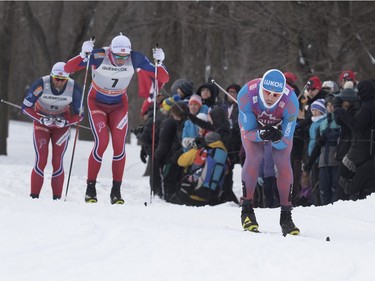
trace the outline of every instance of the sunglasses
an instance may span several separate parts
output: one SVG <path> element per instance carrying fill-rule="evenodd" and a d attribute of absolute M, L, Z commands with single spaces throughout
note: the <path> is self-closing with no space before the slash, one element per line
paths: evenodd
<path fill-rule="evenodd" d="M 281 96 L 282 94 L 283 93 L 279 93 L 268 91 L 264 89 L 263 88 L 263 92 L 265 96 L 271 96 L 275 98 L 277 98 Z"/>
<path fill-rule="evenodd" d="M 308 88 L 307 91 L 312 91 L 316 90 L 316 88 Z"/>
<path fill-rule="evenodd" d="M 123 56 L 112 53 L 112 54 L 115 60 L 116 58 L 116 60 L 118 59 L 121 60 L 119 59 L 124 60 L 125 60 L 131 55 L 127 55 Z"/>
<path fill-rule="evenodd" d="M 57 76 L 53 76 L 51 77 L 57 81 L 64 81 L 68 80 L 68 77 Z"/>

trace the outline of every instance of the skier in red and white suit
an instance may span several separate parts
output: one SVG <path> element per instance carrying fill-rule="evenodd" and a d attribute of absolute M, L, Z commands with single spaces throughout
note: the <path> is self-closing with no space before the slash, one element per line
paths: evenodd
<path fill-rule="evenodd" d="M 82 95 L 82 90 L 75 81 L 69 78 L 69 74 L 64 71 L 65 62 L 57 62 L 52 69 L 51 74 L 40 78 L 34 82 L 27 92 L 22 105 L 22 112 L 34 121 L 33 135 L 34 147 L 36 155 L 35 165 L 32 171 L 31 178 L 31 198 L 38 198 L 44 181 L 44 171 L 48 158 L 49 141 L 52 145 L 52 160 L 53 172 L 51 180 L 52 191 L 54 200 L 60 199 L 62 192 L 64 180 L 63 157 L 67 147 L 70 134 L 70 126 L 77 123 L 81 119 L 80 110 Z M 71 117 L 70 108 L 72 107 L 73 114 Z"/>
<path fill-rule="evenodd" d="M 144 88 L 143 82 L 150 85 L 154 82 L 155 67 L 146 56 L 138 52 L 132 51 L 130 40 L 121 34 L 112 39 L 111 46 L 93 50 L 93 42 L 90 40 L 83 43 L 81 53 L 67 62 L 65 69 L 69 73 L 84 69 L 87 65 L 87 54 L 91 54 L 89 63 L 92 70 L 92 83 L 89 90 L 87 102 L 89 115 L 89 120 L 95 140 L 94 147 L 90 155 L 88 163 L 87 188 L 85 198 L 85 202 L 97 203 L 96 189 L 95 185 L 102 161 L 102 157 L 108 145 L 111 134 L 112 145 L 114 151 L 112 165 L 113 182 L 110 197 L 112 204 L 123 204 L 124 200 L 121 197 L 120 188 L 122 181 L 126 159 L 125 146 L 125 141 L 128 129 L 128 104 L 127 89 L 135 71 L 138 71 L 138 76 L 140 83 L 139 88 Z M 161 86 L 169 81 L 169 75 L 162 62 L 165 57 L 164 52 L 159 48 L 155 48 L 153 54 L 153 58 L 160 63 L 157 64 L 158 80 Z M 150 86 L 149 91 L 146 95 L 150 94 Z"/>

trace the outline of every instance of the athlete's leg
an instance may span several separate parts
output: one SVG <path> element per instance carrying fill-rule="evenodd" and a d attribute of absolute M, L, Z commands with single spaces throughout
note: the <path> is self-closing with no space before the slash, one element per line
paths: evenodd
<path fill-rule="evenodd" d="M 39 125 L 34 122 L 33 140 L 35 153 L 36 157 L 35 160 L 35 164 L 31 174 L 31 197 L 38 198 L 44 181 L 44 170 L 46 166 L 48 158 L 48 147 L 50 139 L 50 131 L 47 127 Z"/>
<path fill-rule="evenodd" d="M 109 130 L 107 126 L 107 115 L 105 111 L 97 104 L 94 98 L 89 96 L 88 101 L 89 120 L 92 131 L 94 138 L 94 146 L 88 160 L 88 172 L 87 181 L 96 181 L 99 171 L 101 167 L 103 155 L 108 145 L 109 141 Z"/>
<path fill-rule="evenodd" d="M 122 106 L 117 108 L 109 113 L 108 123 L 111 133 L 112 143 L 114 154 L 113 153 L 112 167 L 113 181 L 120 182 L 122 181 L 126 161 L 125 144 L 128 128 L 128 105 L 126 95 L 124 95 L 123 102 Z"/>
<path fill-rule="evenodd" d="M 60 199 L 62 193 L 64 181 L 64 176 L 63 159 L 68 145 L 68 141 L 69 127 L 65 127 L 63 128 L 56 128 L 52 129 L 52 162 L 53 172 L 51 180 L 51 183 L 53 195 L 53 199 Z"/>
<path fill-rule="evenodd" d="M 244 185 L 243 188 L 243 199 L 252 200 L 256 186 L 259 174 L 259 166 L 263 159 L 264 151 L 263 146 L 264 146 L 263 142 L 253 142 L 243 138 L 243 146 L 245 150 L 246 154 L 246 158 L 242 169 L 241 178 Z"/>
<path fill-rule="evenodd" d="M 292 147 L 292 142 L 290 142 L 288 146 L 284 150 L 279 150 L 273 149 L 273 157 L 277 170 L 277 185 L 279 193 L 280 199 L 280 205 L 285 206 L 292 206 L 291 197 L 291 190 L 293 183 L 293 173 L 291 165 L 290 154 Z"/>

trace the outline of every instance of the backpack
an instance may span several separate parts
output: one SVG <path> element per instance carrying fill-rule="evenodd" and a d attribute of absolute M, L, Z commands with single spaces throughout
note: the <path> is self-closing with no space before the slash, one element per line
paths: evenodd
<path fill-rule="evenodd" d="M 203 168 L 202 175 L 203 182 L 202 183 L 202 187 L 215 191 L 218 189 L 221 189 L 223 182 L 226 170 L 226 164 L 227 160 L 228 152 L 220 148 L 209 148 L 207 151 L 207 157 L 206 162 Z"/>
<path fill-rule="evenodd" d="M 182 181 L 181 188 L 182 193 L 184 193 L 184 197 L 189 197 L 189 199 L 186 198 L 185 201 L 201 202 L 203 205 L 213 201 L 217 200 L 222 193 L 222 187 L 227 169 L 227 162 L 228 152 L 220 148 L 214 148 L 206 147 L 200 151 L 198 157 L 205 157 L 205 164 L 198 166 L 192 165 L 191 170 L 185 176 Z"/>

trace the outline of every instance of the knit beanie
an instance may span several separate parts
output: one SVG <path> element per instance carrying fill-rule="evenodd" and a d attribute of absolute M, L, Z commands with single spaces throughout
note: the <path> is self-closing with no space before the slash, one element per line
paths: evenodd
<path fill-rule="evenodd" d="M 204 138 L 206 143 L 208 144 L 221 140 L 221 138 L 219 134 L 215 132 L 210 132 L 206 134 Z"/>
<path fill-rule="evenodd" d="M 354 89 L 350 88 L 345 88 L 347 89 L 343 89 L 337 96 L 341 98 L 344 101 L 353 102 L 358 100 L 357 94 Z"/>
<path fill-rule="evenodd" d="M 311 110 L 313 110 L 314 109 L 319 111 L 323 113 L 324 114 L 326 114 L 325 101 L 324 99 L 319 99 L 317 100 L 311 104 Z"/>
<path fill-rule="evenodd" d="M 197 105 L 202 106 L 202 101 L 201 96 L 194 94 L 190 97 L 189 101 L 189 105 L 194 103 L 195 104 L 199 104 Z"/>

